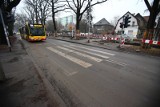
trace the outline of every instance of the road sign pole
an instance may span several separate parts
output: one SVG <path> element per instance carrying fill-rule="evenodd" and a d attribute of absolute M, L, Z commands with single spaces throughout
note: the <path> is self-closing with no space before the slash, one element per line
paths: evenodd
<path fill-rule="evenodd" d="M 123 22 L 122 23 L 123 25 L 121 29 L 122 30 L 120 38 L 119 45 L 118 47 L 120 48 L 121 46 L 122 37 L 124 28 L 124 15 L 123 17 Z"/>
<path fill-rule="evenodd" d="M 1 7 L 0 10 L 0 15 L 3 27 L 6 38 L 9 49 L 10 53 L 11 51 L 11 46 L 8 35 L 6 25 L 5 25 L 3 17 Z"/>

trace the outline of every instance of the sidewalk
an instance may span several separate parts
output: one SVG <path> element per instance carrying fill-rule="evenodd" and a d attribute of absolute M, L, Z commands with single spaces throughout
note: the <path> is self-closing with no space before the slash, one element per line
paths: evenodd
<path fill-rule="evenodd" d="M 119 51 L 136 53 L 146 55 L 160 56 L 160 49 L 155 48 L 147 49 L 143 49 L 139 46 L 129 45 L 125 44 L 120 48 L 118 48 L 119 44 L 120 43 L 108 42 L 102 42 L 101 39 L 90 39 L 90 43 L 88 43 L 88 39 L 81 39 L 79 40 L 71 39 L 68 37 L 54 37 L 56 38 L 52 37 L 48 37 L 48 38 L 55 39 L 59 40 L 66 41 L 79 44 L 91 46 L 102 48 L 110 50 Z"/>
<path fill-rule="evenodd" d="M 5 74 L 5 80 L 3 79 L 4 81 L 0 81 L 0 107 L 58 107 L 58 103 L 52 101 L 50 100 L 48 91 L 46 91 L 46 88 L 41 78 L 37 72 L 37 70 L 34 65 L 30 58 L 27 54 L 25 50 L 22 48 L 24 48 L 19 40 L 16 40 L 13 46 L 12 47 L 12 52 L 9 52 L 7 46 L 4 46 L 0 45 L 0 75 L 1 79 L 3 76 L 4 78 L 3 73 Z"/>

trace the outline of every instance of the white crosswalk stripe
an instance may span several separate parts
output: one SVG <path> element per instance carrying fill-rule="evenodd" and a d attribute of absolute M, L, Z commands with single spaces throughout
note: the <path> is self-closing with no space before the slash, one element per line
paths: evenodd
<path fill-rule="evenodd" d="M 105 61 L 119 65 L 124 66 L 128 65 L 127 64 L 120 62 L 112 60 L 108 60 L 110 59 L 106 60 Z"/>
<path fill-rule="evenodd" d="M 102 60 L 102 59 L 91 56 L 86 54 L 75 51 L 70 49 L 59 46 L 57 46 L 57 47 L 66 51 L 71 52 L 76 54 L 87 58 L 97 62 L 101 62 Z"/>
<path fill-rule="evenodd" d="M 67 47 L 75 50 L 74 50 L 71 50 L 74 51 L 74 50 L 81 51 L 81 52 L 84 52 L 92 55 L 98 56 L 102 58 L 105 58 L 106 60 L 103 60 L 114 64 L 121 65 L 121 66 L 126 66 L 127 64 L 126 63 L 122 63 L 122 62 L 115 61 L 110 59 L 110 60 L 108 56 L 104 56 L 105 55 L 97 54 L 97 53 L 89 52 L 89 51 L 86 51 L 81 49 L 78 49 L 78 48 L 73 48 L 76 47 L 76 46 L 71 45 L 71 46 L 64 46 L 64 47 Z M 106 52 L 95 50 L 94 51 L 96 51 L 101 53 L 104 54 Z M 106 53 L 107 55 L 111 55 L 114 56 L 116 54 Z M 93 51 L 93 49 L 89 49 L 89 48 L 81 47 L 85 49 L 92 50 Z M 76 52 L 76 53 L 79 53 L 79 52 Z M 79 47 L 77 46 L 77 47 Z M 73 46 L 73 47 L 72 46 Z M 69 50 L 69 49 L 68 49 Z M 71 52 L 71 51 L 70 51 Z"/>
<path fill-rule="evenodd" d="M 107 55 L 109 55 L 114 56 L 115 54 L 110 53 L 101 51 L 99 50 L 92 49 L 90 48 L 82 47 L 74 45 L 70 45 L 73 47 L 76 47 L 85 49 L 96 52 L 101 53 Z"/>
<path fill-rule="evenodd" d="M 110 57 L 106 56 L 99 54 L 87 51 L 82 50 L 69 46 L 65 46 L 65 47 L 79 51 L 87 53 L 93 55 L 103 58 L 108 59 Z"/>
<path fill-rule="evenodd" d="M 82 66 L 82 67 L 87 68 L 92 66 L 93 65 L 89 63 L 76 58 L 66 54 L 51 47 L 48 47 L 46 48 L 53 52 L 71 61 Z"/>

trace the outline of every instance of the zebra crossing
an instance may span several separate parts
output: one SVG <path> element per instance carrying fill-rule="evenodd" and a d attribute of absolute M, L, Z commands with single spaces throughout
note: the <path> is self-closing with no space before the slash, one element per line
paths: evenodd
<path fill-rule="evenodd" d="M 65 50 L 69 52 L 75 53 L 76 54 L 87 58 L 97 62 L 101 62 L 102 60 L 102 59 L 91 56 L 86 54 L 75 51 L 70 49 L 59 46 L 57 47 L 64 50 Z"/>
<path fill-rule="evenodd" d="M 85 61 L 79 58 L 75 57 L 75 55 L 77 55 L 84 58 L 88 59 L 95 62 L 99 63 L 103 61 L 106 61 L 110 63 L 114 63 L 122 66 L 126 66 L 126 64 L 124 63 L 118 62 L 110 59 L 110 57 L 116 56 L 115 55 L 115 54 L 102 51 L 93 49 L 92 48 L 82 47 L 74 45 L 64 46 L 65 45 L 61 46 L 57 45 L 53 47 L 46 47 L 46 48 L 54 53 L 56 53 L 56 54 L 61 56 L 79 65 L 85 68 L 88 68 L 92 66 L 93 64 L 90 63 L 92 62 L 86 62 L 89 60 Z M 74 55 L 74 56 L 70 54 L 69 53 L 75 54 Z"/>
<path fill-rule="evenodd" d="M 72 56 L 66 54 L 60 51 L 58 51 L 58 50 L 51 47 L 48 47 L 46 48 L 57 54 L 69 60 L 82 66 L 85 68 L 87 68 L 91 66 L 93 65 L 91 64 L 86 62 Z"/>

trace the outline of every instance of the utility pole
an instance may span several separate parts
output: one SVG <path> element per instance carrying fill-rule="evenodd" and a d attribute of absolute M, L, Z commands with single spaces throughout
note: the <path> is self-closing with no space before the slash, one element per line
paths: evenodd
<path fill-rule="evenodd" d="M 90 30 L 91 20 L 91 16 L 90 18 L 91 14 L 91 1 L 93 0 L 89 0 L 89 9 L 88 16 L 89 14 L 88 19 L 89 26 L 88 37 L 88 43 L 90 43 Z"/>
<path fill-rule="evenodd" d="M 73 14 L 72 16 L 72 39 L 73 37 Z"/>

